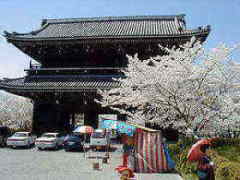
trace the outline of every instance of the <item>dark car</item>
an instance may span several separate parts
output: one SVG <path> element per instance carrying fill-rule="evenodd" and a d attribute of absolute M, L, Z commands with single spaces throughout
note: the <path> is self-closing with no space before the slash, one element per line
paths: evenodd
<path fill-rule="evenodd" d="M 76 135 L 68 135 L 65 139 L 63 145 L 63 149 L 64 147 L 65 151 L 83 151 L 83 140 L 82 136 Z"/>
<path fill-rule="evenodd" d="M 6 146 L 6 143 L 7 139 L 11 134 L 11 132 L 9 128 L 5 126 L 0 126 L 0 146 L 2 147 Z"/>

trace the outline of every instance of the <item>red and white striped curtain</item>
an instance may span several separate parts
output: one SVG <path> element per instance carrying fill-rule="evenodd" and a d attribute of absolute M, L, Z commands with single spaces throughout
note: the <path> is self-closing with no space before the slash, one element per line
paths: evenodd
<path fill-rule="evenodd" d="M 167 160 L 164 151 L 162 141 L 162 137 L 160 132 L 148 132 L 141 129 L 137 129 L 135 135 L 135 143 L 136 141 L 135 148 L 135 152 L 134 171 L 137 173 L 158 173 L 163 172 L 168 170 Z"/>

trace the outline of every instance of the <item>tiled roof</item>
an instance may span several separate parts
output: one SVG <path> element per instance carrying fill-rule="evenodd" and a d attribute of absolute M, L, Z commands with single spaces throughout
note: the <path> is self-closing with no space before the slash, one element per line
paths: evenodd
<path fill-rule="evenodd" d="M 43 20 L 41 29 L 34 31 L 30 33 L 23 34 L 15 33 L 9 33 L 5 32 L 5 36 L 9 39 L 30 40 L 40 40 L 71 39 L 89 39 L 128 38 L 146 38 L 179 36 L 194 35 L 198 35 L 203 33 L 208 34 L 210 30 L 209 26 L 205 28 L 200 28 L 193 30 L 186 30 L 184 15 L 175 15 L 171 16 L 138 16 L 116 17 L 83 18 L 61 19 L 53 19 Z"/>
<path fill-rule="evenodd" d="M 27 76 L 23 78 L 13 79 L 8 79 L 1 82 L 0 83 L 0 88 L 7 90 L 26 91 L 30 91 L 34 92 L 35 91 L 69 91 L 75 91 L 94 90 L 101 89 L 103 90 L 112 88 L 117 87 L 119 86 L 119 82 L 115 80 L 112 79 L 113 76 L 101 75 L 95 76 L 97 75 L 70 75 L 66 76 L 60 75 L 51 76 L 49 75 L 36 75 L 34 76 Z M 120 76 L 115 76 L 116 78 Z"/>

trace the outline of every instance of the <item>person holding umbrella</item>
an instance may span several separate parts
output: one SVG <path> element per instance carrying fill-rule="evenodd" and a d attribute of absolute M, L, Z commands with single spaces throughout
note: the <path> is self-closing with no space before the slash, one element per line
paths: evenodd
<path fill-rule="evenodd" d="M 90 126 L 86 125 L 82 126 L 80 126 L 76 128 L 73 132 L 74 133 L 79 134 L 83 134 L 84 136 L 84 141 L 83 139 L 84 143 L 83 141 L 84 145 L 83 143 L 84 156 L 85 158 L 86 148 L 86 137 L 90 135 L 94 132 L 94 128 Z"/>
<path fill-rule="evenodd" d="M 209 147 L 210 147 L 211 143 L 209 139 L 203 139 L 201 140 L 200 140 L 191 147 L 191 149 L 190 149 L 187 157 L 188 161 L 193 162 L 198 162 L 197 169 L 197 174 L 199 178 L 199 180 L 215 180 L 214 170 L 213 166 L 213 162 L 211 162 L 209 157 L 207 156 L 206 151 Z"/>

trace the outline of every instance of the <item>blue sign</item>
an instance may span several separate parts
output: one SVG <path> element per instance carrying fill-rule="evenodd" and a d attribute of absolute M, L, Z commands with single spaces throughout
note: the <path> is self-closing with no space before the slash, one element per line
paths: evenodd
<path fill-rule="evenodd" d="M 111 120 L 106 119 L 105 121 L 103 118 L 101 125 L 102 128 L 109 129 L 115 129 L 120 133 L 127 134 L 129 136 L 133 136 L 134 133 L 136 128 L 134 126 L 130 125 L 129 125 L 125 122 L 121 121 Z M 113 128 L 114 127 L 116 128 Z"/>
<path fill-rule="evenodd" d="M 119 133 L 123 133 L 128 135 L 129 136 L 133 136 L 134 133 L 136 129 L 134 126 L 126 124 L 125 122 L 119 121 L 118 120 L 117 126 L 117 130 Z"/>

